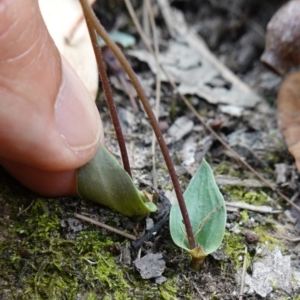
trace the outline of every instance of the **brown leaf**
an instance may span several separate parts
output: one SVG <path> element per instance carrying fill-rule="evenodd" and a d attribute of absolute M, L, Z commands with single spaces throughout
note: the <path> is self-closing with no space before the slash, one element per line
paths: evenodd
<path fill-rule="evenodd" d="M 281 85 L 278 93 L 277 108 L 277 116 L 278 126 L 284 137 L 289 151 L 295 158 L 298 171 L 300 171 L 300 72 L 295 72 L 286 77 Z"/>
<path fill-rule="evenodd" d="M 300 20 L 299 16 L 300 12 L 300 0 L 295 0 L 293 1 L 289 1 L 279 9 L 268 24 L 267 27 L 266 44 L 266 48 L 260 60 L 267 65 L 280 75 L 286 75 L 292 68 L 300 65 Z"/>

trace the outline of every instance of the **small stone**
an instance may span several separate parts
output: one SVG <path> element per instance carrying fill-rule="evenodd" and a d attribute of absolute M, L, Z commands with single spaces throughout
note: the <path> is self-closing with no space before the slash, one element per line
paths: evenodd
<path fill-rule="evenodd" d="M 152 218 L 147 218 L 146 221 L 146 229 L 147 231 L 153 228 L 154 224 L 154 222 Z"/>
<path fill-rule="evenodd" d="M 78 219 L 74 218 L 69 218 L 66 220 L 68 224 L 68 229 L 72 232 L 77 233 L 75 232 L 79 232 L 83 230 L 83 226 L 82 224 Z"/>
<path fill-rule="evenodd" d="M 142 278 L 144 279 L 148 279 L 157 277 L 161 276 L 165 268 L 166 263 L 165 262 L 162 258 L 162 253 L 152 254 L 154 253 L 149 253 L 143 257 L 134 261 L 134 264 L 139 271 Z"/>
<path fill-rule="evenodd" d="M 254 243 L 258 242 L 260 238 L 259 235 L 249 230 L 245 230 L 244 229 L 243 234 L 245 238 L 246 242 L 250 243 Z"/>
<path fill-rule="evenodd" d="M 168 280 L 167 279 L 167 278 L 163 276 L 160 276 L 155 279 L 155 283 L 160 285 Z"/>

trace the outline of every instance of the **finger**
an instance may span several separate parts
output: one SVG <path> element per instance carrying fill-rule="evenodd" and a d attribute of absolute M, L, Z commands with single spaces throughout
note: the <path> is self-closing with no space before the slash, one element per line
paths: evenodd
<path fill-rule="evenodd" d="M 0 1 L 0 140 L 0 156 L 7 160 L 24 164 L 37 169 L 54 172 L 63 172 L 76 169 L 92 158 L 100 142 L 103 138 L 102 125 L 95 104 L 81 82 L 67 62 L 61 58 L 46 29 L 35 0 Z"/>

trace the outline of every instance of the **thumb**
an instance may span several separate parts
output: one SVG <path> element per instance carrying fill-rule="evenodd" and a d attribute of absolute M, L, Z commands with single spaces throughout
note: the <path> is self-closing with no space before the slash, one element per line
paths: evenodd
<path fill-rule="evenodd" d="M 93 157 L 100 142 L 103 142 L 103 132 L 100 117 L 94 102 L 77 76 L 65 59 L 60 56 L 46 28 L 40 13 L 36 0 L 18 0 L 10 1 L 0 0 L 0 144 L 0 163 L 21 182 L 31 189 L 45 195 L 57 195 L 75 192 L 75 170 Z"/>

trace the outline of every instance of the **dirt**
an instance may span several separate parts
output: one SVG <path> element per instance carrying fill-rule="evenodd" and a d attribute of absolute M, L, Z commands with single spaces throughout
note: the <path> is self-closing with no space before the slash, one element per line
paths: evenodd
<path fill-rule="evenodd" d="M 228 212 L 225 237 L 219 250 L 206 258 L 199 272 L 190 271 L 188 255 L 174 245 L 169 234 L 168 222 L 139 249 L 135 249 L 129 241 L 121 236 L 74 218 L 74 213 L 81 214 L 140 237 L 145 236 L 146 221 L 136 223 L 121 215 L 78 197 L 55 199 L 42 198 L 25 190 L 1 168 L 0 173 L 0 204 L 2 208 L 0 215 L 0 299 L 239 299 L 241 270 L 247 245 L 247 273 L 252 276 L 254 262 L 261 252 L 267 253 L 279 247 L 282 253 L 291 257 L 292 287 L 289 292 L 273 286 L 273 291 L 263 298 L 254 291 L 248 295 L 246 286 L 243 299 L 299 299 L 300 286 L 295 274 L 300 273 L 299 241 L 290 241 L 285 238 L 299 237 L 297 226 L 297 216 L 276 193 L 265 187 L 219 186 L 226 200 L 244 202 L 254 205 L 268 205 L 281 212 L 268 214 L 241 209 Z M 263 33 L 270 18 L 284 1 L 240 1 L 236 0 L 212 1 L 173 1 L 172 5 L 183 12 L 187 21 L 206 41 L 211 50 L 221 61 L 254 90 L 265 98 L 269 106 L 266 116 L 258 107 L 247 109 L 238 117 L 222 113 L 218 105 L 210 105 L 203 99 L 190 95 L 189 99 L 201 115 L 214 125 L 220 135 L 228 142 L 236 135 L 244 142 L 233 146 L 236 151 L 263 176 L 271 182 L 276 182 L 276 164 L 284 164 L 286 168 L 285 177 L 276 185 L 287 197 L 298 199 L 299 177 L 292 158 L 287 151 L 276 124 L 276 95 L 281 78 L 266 68 L 259 59 L 264 47 L 264 38 L 253 29 L 253 24 Z M 246 179 L 258 179 L 252 173 L 236 162 L 222 145 L 209 135 L 193 115 L 173 92 L 169 84 L 164 83 L 162 87 L 161 112 L 161 125 L 169 142 L 169 148 L 184 190 L 204 155 L 213 168 L 215 176 L 224 175 Z M 142 110 L 136 116 L 126 94 L 112 86 L 133 167 L 133 177 L 137 185 L 143 188 L 153 189 L 151 149 L 152 131 Z M 153 279 L 142 279 L 132 261 L 149 253 L 160 253 L 167 266 L 163 274 L 167 281 L 160 284 Z M 121 1 L 115 1 L 114 6 L 108 5 L 107 14 L 100 14 L 104 24 L 110 29 L 115 26 L 138 37 L 135 27 L 130 23 Z M 104 123 L 107 147 L 120 159 L 117 144 L 103 95 L 100 90 L 97 102 Z M 191 131 L 178 141 L 171 141 L 166 130 L 182 115 L 195 122 Z M 131 63 L 139 76 L 149 83 L 145 88 L 150 95 L 150 103 L 154 106 L 155 91 L 154 76 L 147 65 L 130 57 Z M 156 152 L 158 189 L 170 197 L 172 186 L 158 146 Z M 192 165 L 184 165 L 182 152 L 189 138 L 196 141 L 197 147 Z M 160 46 L 163 51 L 169 38 L 162 16 L 158 14 L 156 20 L 160 30 Z M 102 4 L 95 3 L 96 12 L 103 11 Z M 141 7 L 136 0 L 136 12 L 141 16 Z M 142 42 L 137 38 L 136 49 L 142 48 Z M 158 12 L 156 5 L 154 11 Z"/>

